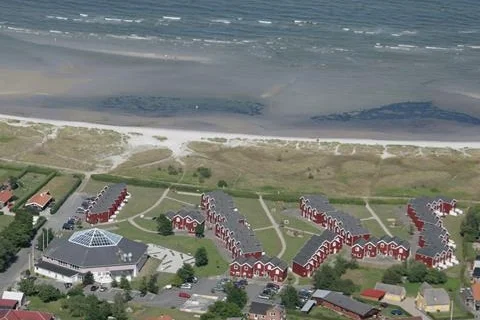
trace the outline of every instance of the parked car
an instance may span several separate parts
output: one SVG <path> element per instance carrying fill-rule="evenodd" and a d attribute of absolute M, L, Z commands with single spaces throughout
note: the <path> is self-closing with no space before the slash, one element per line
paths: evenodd
<path fill-rule="evenodd" d="M 266 288 L 273 290 L 274 290 L 277 294 L 280 289 L 280 286 L 276 284 L 272 283 L 267 283 Z"/>
<path fill-rule="evenodd" d="M 179 287 L 182 289 L 192 289 L 192 284 L 190 283 L 184 283 Z"/>
<path fill-rule="evenodd" d="M 239 283 L 243 285 L 244 286 L 248 285 L 248 283 L 247 279 L 241 279 L 236 282 Z"/>
<path fill-rule="evenodd" d="M 240 281 L 236 281 L 235 283 L 234 281 L 234 285 L 236 288 L 245 289 L 245 285 L 241 282 Z"/>
<path fill-rule="evenodd" d="M 72 224 L 64 223 L 62 227 L 62 229 L 67 230 L 74 230 L 74 225 Z"/>
<path fill-rule="evenodd" d="M 92 285 L 90 289 L 90 291 L 94 292 L 95 291 L 98 289 L 98 286 Z"/>
<path fill-rule="evenodd" d="M 169 289 L 167 290 L 172 289 L 173 286 L 170 284 L 168 284 L 164 286 L 164 289 Z"/>
<path fill-rule="evenodd" d="M 187 299 L 191 297 L 192 296 L 188 293 L 184 292 L 179 292 L 178 296 L 182 298 L 187 298 Z"/>
<path fill-rule="evenodd" d="M 380 305 L 380 307 L 385 308 L 386 308 L 390 305 L 389 304 L 385 302 L 381 302 Z"/>
<path fill-rule="evenodd" d="M 70 283 L 66 282 L 68 283 L 64 283 L 65 289 L 68 289 L 72 287 L 73 285 L 74 284 Z"/>
<path fill-rule="evenodd" d="M 198 282 L 198 278 L 194 276 L 192 277 L 190 277 L 186 279 L 186 283 L 196 283 Z"/>
<path fill-rule="evenodd" d="M 264 290 L 263 292 L 258 295 L 258 298 L 267 300 L 271 299 L 271 296 L 269 291 Z"/>
<path fill-rule="evenodd" d="M 393 309 L 391 312 L 392 315 L 399 316 L 403 314 L 402 310 L 398 309 Z"/>
<path fill-rule="evenodd" d="M 306 289 L 302 289 L 298 291 L 298 296 L 301 298 L 309 298 L 311 296 L 311 292 L 310 294 L 309 290 Z"/>

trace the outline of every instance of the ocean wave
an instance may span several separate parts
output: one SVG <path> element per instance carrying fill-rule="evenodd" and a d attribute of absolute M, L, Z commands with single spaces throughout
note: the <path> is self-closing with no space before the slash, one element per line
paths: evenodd
<path fill-rule="evenodd" d="M 362 34 L 365 32 L 362 30 L 354 30 L 352 31 L 356 34 Z"/>
<path fill-rule="evenodd" d="M 122 22 L 133 23 L 134 21 L 135 20 L 129 19 L 123 19 Z"/>
<path fill-rule="evenodd" d="M 272 24 L 272 21 L 266 20 L 258 20 L 258 23 L 263 24 L 267 24 L 268 25 Z"/>
<path fill-rule="evenodd" d="M 480 49 L 480 44 L 479 46 L 471 45 L 473 46 L 468 46 L 468 48 L 473 49 Z"/>
<path fill-rule="evenodd" d="M 396 45 L 399 47 L 410 48 L 416 48 L 419 47 L 415 45 L 401 44 Z"/>
<path fill-rule="evenodd" d="M 130 34 L 132 35 L 127 36 L 127 39 L 140 40 L 150 40 L 154 38 L 152 37 L 147 37 L 139 36 L 135 34 Z"/>
<path fill-rule="evenodd" d="M 443 51 L 447 51 L 451 49 L 444 47 L 429 46 L 425 46 L 425 49 L 432 50 Z"/>
<path fill-rule="evenodd" d="M 88 17 L 88 14 L 86 14 L 80 13 L 79 15 L 83 17 Z"/>
<path fill-rule="evenodd" d="M 412 35 L 416 35 L 417 33 L 417 31 L 405 30 L 400 32 L 394 33 L 392 33 L 391 36 L 398 37 Z"/>
<path fill-rule="evenodd" d="M 117 18 L 113 18 L 105 17 L 104 19 L 105 21 L 114 22 L 122 22 L 122 19 Z"/>
<path fill-rule="evenodd" d="M 396 50 L 405 51 L 409 51 L 412 49 L 408 47 L 396 46 L 385 46 L 386 49 Z"/>
<path fill-rule="evenodd" d="M 49 30 L 50 33 L 59 34 L 63 34 L 63 32 L 58 30 Z"/>
<path fill-rule="evenodd" d="M 47 15 L 46 18 L 49 19 L 53 19 L 66 21 L 69 20 L 67 17 L 59 16 Z"/>
<path fill-rule="evenodd" d="M 347 28 L 345 27 L 341 29 L 344 31 L 350 31 L 350 28 Z"/>
<path fill-rule="evenodd" d="M 211 20 L 210 21 L 210 22 L 215 23 L 231 24 L 231 21 L 227 19 L 213 19 Z"/>
<path fill-rule="evenodd" d="M 163 16 L 162 18 L 165 20 L 177 21 L 181 20 L 181 17 L 173 16 Z"/>
<path fill-rule="evenodd" d="M 480 31 L 478 30 L 462 30 L 457 32 L 460 34 L 472 34 L 477 33 Z"/>

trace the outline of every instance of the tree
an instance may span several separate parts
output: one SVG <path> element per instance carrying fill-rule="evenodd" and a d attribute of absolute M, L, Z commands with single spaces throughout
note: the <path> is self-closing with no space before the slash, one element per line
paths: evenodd
<path fill-rule="evenodd" d="M 173 234 L 173 230 L 171 221 L 163 214 L 161 214 L 157 219 L 157 231 L 158 231 L 160 235 L 166 236 L 171 235 Z"/>
<path fill-rule="evenodd" d="M 129 281 L 128 280 L 125 275 L 122 275 L 120 280 L 119 287 L 122 289 L 127 290 L 131 290 L 131 286 Z"/>
<path fill-rule="evenodd" d="M 208 265 L 208 256 L 206 248 L 202 246 L 203 247 L 198 248 L 195 254 L 195 265 L 198 267 L 204 266 Z"/>
<path fill-rule="evenodd" d="M 385 270 L 385 271 L 382 278 L 382 282 L 385 283 L 395 285 L 401 283 L 403 275 L 396 270 L 391 268 L 389 268 Z"/>
<path fill-rule="evenodd" d="M 152 293 L 157 294 L 159 290 L 157 278 L 158 278 L 158 274 L 156 273 L 155 273 L 150 276 L 147 287 L 148 291 Z"/>
<path fill-rule="evenodd" d="M 114 288 L 118 287 L 118 283 L 116 279 L 114 277 L 111 283 L 111 287 Z"/>
<path fill-rule="evenodd" d="M 422 282 L 424 281 L 427 274 L 427 268 L 422 262 L 413 261 L 408 270 L 407 278 L 409 282 Z"/>
<path fill-rule="evenodd" d="M 36 295 L 38 292 L 38 290 L 35 284 L 35 280 L 31 278 L 26 278 L 28 279 L 21 279 L 19 283 L 19 290 L 25 294 L 25 295 L 30 296 Z"/>
<path fill-rule="evenodd" d="M 48 302 L 55 301 L 63 297 L 63 295 L 60 291 L 60 290 L 51 285 L 47 284 L 42 284 L 37 286 L 38 293 L 38 297 L 39 297 L 41 301 L 46 303 Z"/>
<path fill-rule="evenodd" d="M 141 279 L 139 287 L 139 290 L 142 296 L 146 295 L 148 291 L 147 279 L 146 276 L 143 276 Z"/>
<path fill-rule="evenodd" d="M 93 285 L 95 282 L 94 276 L 93 276 L 92 272 L 88 271 L 84 276 L 82 282 L 83 285 L 85 286 L 89 285 Z"/>
<path fill-rule="evenodd" d="M 85 304 L 89 306 L 85 311 L 85 320 L 103 320 L 107 318 L 112 315 L 111 305 L 106 301 L 99 301 L 97 297 L 93 295 L 89 295 L 89 296 L 85 298 Z"/>
<path fill-rule="evenodd" d="M 195 233 L 196 237 L 202 238 L 204 237 L 205 227 L 205 223 L 201 223 L 203 224 L 198 224 L 195 229 Z"/>
<path fill-rule="evenodd" d="M 224 188 L 228 187 L 228 185 L 226 181 L 224 180 L 219 180 L 217 184 L 218 187 L 220 188 Z"/>
<path fill-rule="evenodd" d="M 336 272 L 331 266 L 327 265 L 323 265 L 315 272 L 314 277 L 314 285 L 316 289 L 331 289 L 338 278 L 338 274 Z"/>
<path fill-rule="evenodd" d="M 37 246 L 38 250 L 43 251 L 54 238 L 54 232 L 51 228 L 47 229 L 46 228 L 42 228 L 42 232 L 40 236 L 38 237 L 37 242 Z"/>
<path fill-rule="evenodd" d="M 227 295 L 226 303 L 232 303 L 236 305 L 241 309 L 243 309 L 246 304 L 248 299 L 245 290 L 239 288 L 235 286 L 231 283 L 227 283 L 225 286 L 225 291 Z"/>
<path fill-rule="evenodd" d="M 431 284 L 442 284 L 446 283 L 448 279 L 447 278 L 446 274 L 442 271 L 432 268 L 427 270 L 427 273 L 424 280 L 425 281 Z"/>
<path fill-rule="evenodd" d="M 125 308 L 125 304 L 124 297 L 119 293 L 117 293 L 114 297 L 114 302 L 112 306 L 111 305 L 112 316 L 116 318 L 116 320 L 127 320 L 128 318 Z"/>
<path fill-rule="evenodd" d="M 209 315 L 206 317 L 200 319 L 215 319 L 217 318 L 224 319 L 231 317 L 238 317 L 242 316 L 241 308 L 237 305 L 233 303 L 220 301 L 218 301 L 211 305 L 208 309 L 208 313 L 215 315 L 215 317 L 213 318 Z"/>
<path fill-rule="evenodd" d="M 200 177 L 206 179 L 211 177 L 212 173 L 210 168 L 203 167 L 199 167 L 198 166 L 197 171 Z"/>
<path fill-rule="evenodd" d="M 299 299 L 297 290 L 291 285 L 287 285 L 282 291 L 280 295 L 282 304 L 288 309 L 294 309 L 298 306 L 299 302 Z"/>
<path fill-rule="evenodd" d="M 84 289 L 81 285 L 77 285 L 73 287 L 67 292 L 68 297 L 69 296 L 76 296 L 78 295 L 83 296 L 84 294 Z"/>
<path fill-rule="evenodd" d="M 177 274 L 180 279 L 184 282 L 188 279 L 194 276 L 195 274 L 193 267 L 190 264 L 184 263 L 182 267 L 178 269 L 176 274 Z"/>

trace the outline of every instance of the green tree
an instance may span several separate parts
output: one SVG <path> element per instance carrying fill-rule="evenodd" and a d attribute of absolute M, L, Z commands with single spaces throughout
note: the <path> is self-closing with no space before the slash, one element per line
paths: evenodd
<path fill-rule="evenodd" d="M 9 176 L 8 180 L 9 186 L 10 184 L 11 189 L 15 190 L 16 189 L 19 187 L 19 179 L 17 177 L 13 176 Z"/>
<path fill-rule="evenodd" d="M 179 287 L 184 283 L 184 280 L 178 275 L 178 271 L 177 273 L 173 278 L 171 281 L 172 286 Z"/>
<path fill-rule="evenodd" d="M 220 188 L 224 188 L 228 187 L 228 185 L 226 181 L 224 180 L 219 180 L 217 184 L 218 187 Z"/>
<path fill-rule="evenodd" d="M 38 250 L 43 251 L 54 238 L 54 233 L 53 229 L 49 228 L 50 229 L 42 228 L 42 231 L 37 240 L 37 246 Z"/>
<path fill-rule="evenodd" d="M 47 302 L 55 301 L 63 297 L 63 295 L 60 291 L 60 290 L 51 285 L 47 284 L 41 284 L 37 286 L 38 294 L 38 296 L 42 302 L 49 303 Z"/>
<path fill-rule="evenodd" d="M 106 301 L 99 301 L 97 297 L 93 295 L 90 295 L 85 298 L 85 303 L 88 307 L 85 311 L 85 320 L 103 320 L 107 318 L 112 315 L 111 305 Z"/>
<path fill-rule="evenodd" d="M 93 285 L 95 282 L 94 276 L 93 276 L 92 272 L 88 271 L 84 276 L 82 282 L 83 285 L 85 286 L 89 285 Z"/>
<path fill-rule="evenodd" d="M 217 317 L 213 318 L 214 319 L 216 318 L 225 319 L 231 317 L 238 317 L 242 316 L 241 308 L 238 305 L 234 303 L 219 301 L 218 301 L 211 305 L 208 309 L 208 313 L 215 315 Z M 212 318 L 206 318 L 208 319 L 212 319 Z"/>
<path fill-rule="evenodd" d="M 184 263 L 182 267 L 178 269 L 176 274 L 177 274 L 180 279 L 184 282 L 188 279 L 194 276 L 195 274 L 193 267 L 190 264 Z"/>
<path fill-rule="evenodd" d="M 122 275 L 120 280 L 119 287 L 122 289 L 127 290 L 131 290 L 131 286 L 129 281 L 128 280 L 125 275 Z"/>
<path fill-rule="evenodd" d="M 68 297 L 69 296 L 76 296 L 78 295 L 83 296 L 84 294 L 84 289 L 82 285 L 77 285 L 73 287 L 67 292 Z"/>
<path fill-rule="evenodd" d="M 280 295 L 282 304 L 286 307 L 285 308 L 294 310 L 299 304 L 299 299 L 297 290 L 291 285 L 287 285 L 282 291 Z"/>
<path fill-rule="evenodd" d="M 148 291 L 147 279 L 146 276 L 143 276 L 141 279 L 139 286 L 139 290 L 141 294 L 142 295 L 146 295 Z"/>
<path fill-rule="evenodd" d="M 117 278 L 113 278 L 111 284 L 110 284 L 112 288 L 114 288 L 118 287 L 118 283 L 116 279 Z"/>
<path fill-rule="evenodd" d="M 396 269 L 389 268 L 385 270 L 385 271 L 382 278 L 382 282 L 385 283 L 395 285 L 401 283 L 403 275 L 395 270 Z"/>
<path fill-rule="evenodd" d="M 427 268 L 424 264 L 420 262 L 416 261 L 412 262 L 408 269 L 408 271 L 407 278 L 409 282 L 422 282 L 424 281 L 427 274 Z"/>
<path fill-rule="evenodd" d="M 159 274 L 155 273 L 150 276 L 147 286 L 148 291 L 152 293 L 157 294 L 159 290 L 158 283 L 158 275 Z"/>
<path fill-rule="evenodd" d="M 157 231 L 158 231 L 160 235 L 167 236 L 171 235 L 173 234 L 173 230 L 171 221 L 163 214 L 162 214 L 158 216 L 157 221 Z"/>
<path fill-rule="evenodd" d="M 198 224 L 195 229 L 195 235 L 200 238 L 203 238 L 204 236 L 205 229 L 205 225 L 203 222 L 202 224 Z"/>
<path fill-rule="evenodd" d="M 225 286 L 225 291 L 227 295 L 226 303 L 232 303 L 236 305 L 241 309 L 243 309 L 246 304 L 248 300 L 245 290 L 239 288 L 235 286 L 231 283 L 227 283 Z"/>
<path fill-rule="evenodd" d="M 21 279 L 19 283 L 19 290 L 25 294 L 25 295 L 30 296 L 36 295 L 38 292 L 37 286 L 35 284 L 35 280 L 31 278 L 26 278 L 28 279 Z"/>
<path fill-rule="evenodd" d="M 446 283 L 448 279 L 445 273 L 442 271 L 432 268 L 427 270 L 427 273 L 424 280 L 425 281 L 431 284 L 442 284 Z"/>
<path fill-rule="evenodd" d="M 117 293 L 114 297 L 114 302 L 112 306 L 111 307 L 112 316 L 116 318 L 116 320 L 128 320 L 128 317 L 125 309 L 126 309 L 124 298 L 121 293 Z"/>
<path fill-rule="evenodd" d="M 198 267 L 204 266 L 208 265 L 209 259 L 208 261 L 208 256 L 206 248 L 202 246 L 203 247 L 198 248 L 194 256 L 195 258 L 195 265 Z"/>
<path fill-rule="evenodd" d="M 206 179 L 211 177 L 212 173 L 210 168 L 204 167 L 199 167 L 198 166 L 197 171 L 200 177 Z"/>
<path fill-rule="evenodd" d="M 313 281 L 315 289 L 327 289 L 325 290 L 331 289 L 334 285 L 335 281 L 339 280 L 338 279 L 338 275 L 334 269 L 331 266 L 324 264 L 315 272 Z"/>

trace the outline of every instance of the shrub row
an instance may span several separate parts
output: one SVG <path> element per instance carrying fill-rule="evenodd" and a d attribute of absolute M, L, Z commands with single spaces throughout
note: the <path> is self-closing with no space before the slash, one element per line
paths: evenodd
<path fill-rule="evenodd" d="M 74 176 L 76 179 L 76 181 L 64 196 L 60 199 L 56 199 L 55 204 L 51 209 L 50 213 L 54 215 L 63 204 L 76 190 L 82 182 L 83 179 L 78 175 L 74 175 Z"/>
<path fill-rule="evenodd" d="M 57 171 L 53 171 L 35 188 L 30 191 L 29 193 L 25 194 L 22 198 L 18 199 L 17 200 L 15 204 L 12 208 L 11 210 L 14 211 L 22 206 L 25 202 L 42 188 L 53 178 L 57 175 Z"/>
<path fill-rule="evenodd" d="M 26 168 L 27 172 L 31 172 L 40 174 L 44 174 L 48 175 L 52 173 L 58 173 L 58 171 L 54 169 L 46 167 L 43 167 L 30 165 Z"/>
<path fill-rule="evenodd" d="M 40 229 L 47 221 L 46 217 L 42 216 L 40 216 L 37 221 L 35 225 L 33 226 L 33 230 L 35 234 L 40 230 Z"/>
<path fill-rule="evenodd" d="M 400 199 L 370 199 L 368 200 L 370 204 L 383 205 L 383 204 L 388 205 L 406 205 L 408 200 L 399 198 Z"/>
<path fill-rule="evenodd" d="M 171 183 L 169 183 L 162 181 L 143 180 L 141 179 L 125 177 L 107 174 L 92 174 L 91 178 L 98 181 L 114 183 L 120 183 L 124 182 L 131 185 L 144 187 L 159 188 L 166 188 L 170 187 Z"/>
<path fill-rule="evenodd" d="M 329 202 L 333 204 L 343 204 L 360 205 L 365 205 L 365 201 L 361 198 L 329 198 Z"/>

